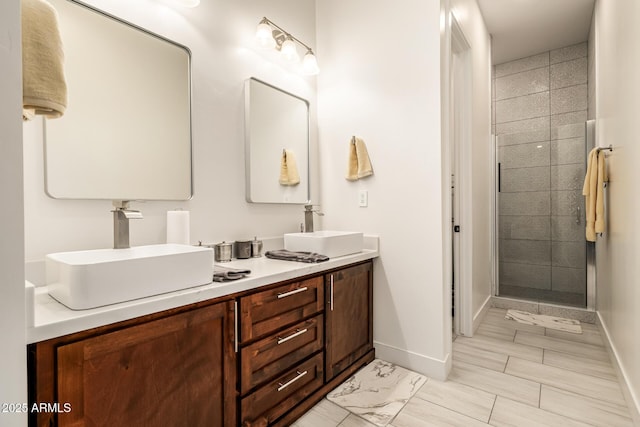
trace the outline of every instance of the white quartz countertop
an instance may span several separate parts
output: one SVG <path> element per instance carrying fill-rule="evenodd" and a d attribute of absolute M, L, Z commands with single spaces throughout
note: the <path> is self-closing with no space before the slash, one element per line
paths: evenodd
<path fill-rule="evenodd" d="M 71 310 L 48 295 L 46 286 L 35 288 L 33 326 L 27 328 L 27 343 L 33 343 L 158 312 L 178 307 L 229 295 L 296 278 L 325 271 L 378 257 L 377 240 L 374 249 L 366 249 L 359 253 L 330 259 L 329 261 L 314 264 L 271 259 L 264 257 L 245 259 L 234 259 L 230 262 L 216 264 L 216 266 L 251 270 L 251 274 L 243 279 L 227 282 L 214 282 L 200 286 L 140 299 L 87 310 Z"/>

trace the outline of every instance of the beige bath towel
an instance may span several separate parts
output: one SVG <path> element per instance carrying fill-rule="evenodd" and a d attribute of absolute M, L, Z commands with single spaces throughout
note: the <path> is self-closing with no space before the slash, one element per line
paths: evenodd
<path fill-rule="evenodd" d="M 67 102 L 67 90 L 63 68 L 64 56 L 58 25 L 57 12 L 46 0 L 22 0 L 23 96 L 23 119 L 28 120 L 37 114 L 44 115 L 49 118 L 56 118 L 62 116 L 66 108 Z"/>
<path fill-rule="evenodd" d="M 290 150 L 285 149 L 282 153 L 281 159 L 279 183 L 284 186 L 293 186 L 298 185 L 300 181 L 296 158 L 294 153 Z"/>
<path fill-rule="evenodd" d="M 363 140 L 353 136 L 350 142 L 348 165 L 346 177 L 347 180 L 353 181 L 372 175 L 373 171 L 372 167 L 366 146 Z"/>
<path fill-rule="evenodd" d="M 601 233 L 605 231 L 604 209 L 604 183 L 609 180 L 606 168 L 605 154 L 594 148 L 589 154 L 587 167 L 587 171 L 583 187 L 583 194 L 585 197 L 586 221 L 586 228 L 585 233 L 587 241 L 596 242 L 596 233 Z"/>

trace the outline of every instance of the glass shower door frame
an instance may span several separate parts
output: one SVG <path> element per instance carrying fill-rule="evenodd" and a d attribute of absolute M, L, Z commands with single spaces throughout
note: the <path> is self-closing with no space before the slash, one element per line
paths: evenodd
<path fill-rule="evenodd" d="M 494 185 L 492 196 L 492 204 L 494 213 L 492 227 L 492 241 L 493 245 L 492 252 L 492 281 L 493 295 L 499 297 L 503 297 L 519 299 L 518 297 L 513 297 L 500 295 L 500 260 L 499 253 L 500 249 L 499 220 L 500 216 L 499 203 L 499 186 L 500 178 L 498 140 L 498 136 L 492 133 L 492 150 Z M 585 246 L 586 256 L 586 303 L 584 307 L 588 310 L 595 310 L 596 306 L 596 281 L 595 258 L 595 244 L 587 242 Z M 595 120 L 590 120 L 585 122 L 585 148 L 586 150 L 585 159 L 588 158 L 587 154 L 595 145 Z M 558 305 L 563 305 L 557 302 L 537 300 L 536 302 Z"/>

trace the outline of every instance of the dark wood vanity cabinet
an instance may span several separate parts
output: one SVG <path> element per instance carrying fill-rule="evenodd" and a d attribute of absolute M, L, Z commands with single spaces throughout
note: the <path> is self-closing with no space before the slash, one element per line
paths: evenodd
<path fill-rule="evenodd" d="M 324 384 L 323 360 L 324 336 L 324 284 L 322 275 L 287 283 L 240 297 L 240 419 L 243 426 L 255 426 L 270 425 Z"/>
<path fill-rule="evenodd" d="M 33 403 L 59 403 L 59 410 L 53 412 L 31 413 L 30 425 L 45 426 L 230 426 L 236 426 L 236 370 L 234 346 L 234 302 L 227 301 L 182 311 L 176 310 L 129 321 L 35 344 L 29 346 L 30 378 L 30 408 Z"/>
<path fill-rule="evenodd" d="M 325 283 L 327 299 L 325 310 L 325 379 L 329 381 L 371 350 L 373 349 L 373 292 L 372 263 L 368 262 L 329 273 L 325 275 Z"/>
<path fill-rule="evenodd" d="M 285 284 L 241 298 L 240 401 L 240 419 L 243 426 L 288 426 L 318 402 L 329 392 L 374 358 L 373 339 L 373 294 L 372 261 L 366 261 L 322 274 L 302 281 Z"/>
<path fill-rule="evenodd" d="M 29 406 L 39 402 L 60 404 L 61 411 L 30 414 L 30 426 L 225 426 L 288 426 L 322 399 L 325 395 L 374 358 L 372 327 L 372 261 L 367 261 L 342 268 L 279 283 L 209 301 L 178 308 L 29 345 Z M 67 402 L 71 410 L 63 411 Z"/>

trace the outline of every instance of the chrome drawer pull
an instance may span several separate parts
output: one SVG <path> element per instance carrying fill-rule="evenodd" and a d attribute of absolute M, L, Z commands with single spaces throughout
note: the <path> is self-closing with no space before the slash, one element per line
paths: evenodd
<path fill-rule="evenodd" d="M 280 383 L 278 383 L 279 387 L 277 389 L 278 393 L 279 392 L 283 390 L 292 384 L 297 381 L 308 373 L 308 371 L 301 372 L 297 371 L 296 372 L 297 376 L 284 384 Z"/>
<path fill-rule="evenodd" d="M 279 293 L 277 296 L 278 299 L 284 298 L 298 293 L 306 291 L 309 288 L 305 287 L 303 287 L 287 292 L 283 293 Z"/>
<path fill-rule="evenodd" d="M 296 332 L 284 338 L 282 338 L 278 337 L 277 344 L 279 345 L 284 343 L 290 340 L 307 332 L 308 328 L 307 330 L 306 328 L 301 330 L 296 328 Z"/>
<path fill-rule="evenodd" d="M 330 279 L 330 310 L 333 311 L 334 309 L 334 276 L 335 275 L 331 274 Z"/>
<path fill-rule="evenodd" d="M 234 349 L 236 354 L 238 351 L 238 329 L 239 324 L 238 309 L 238 302 L 236 299 L 234 302 Z"/>

